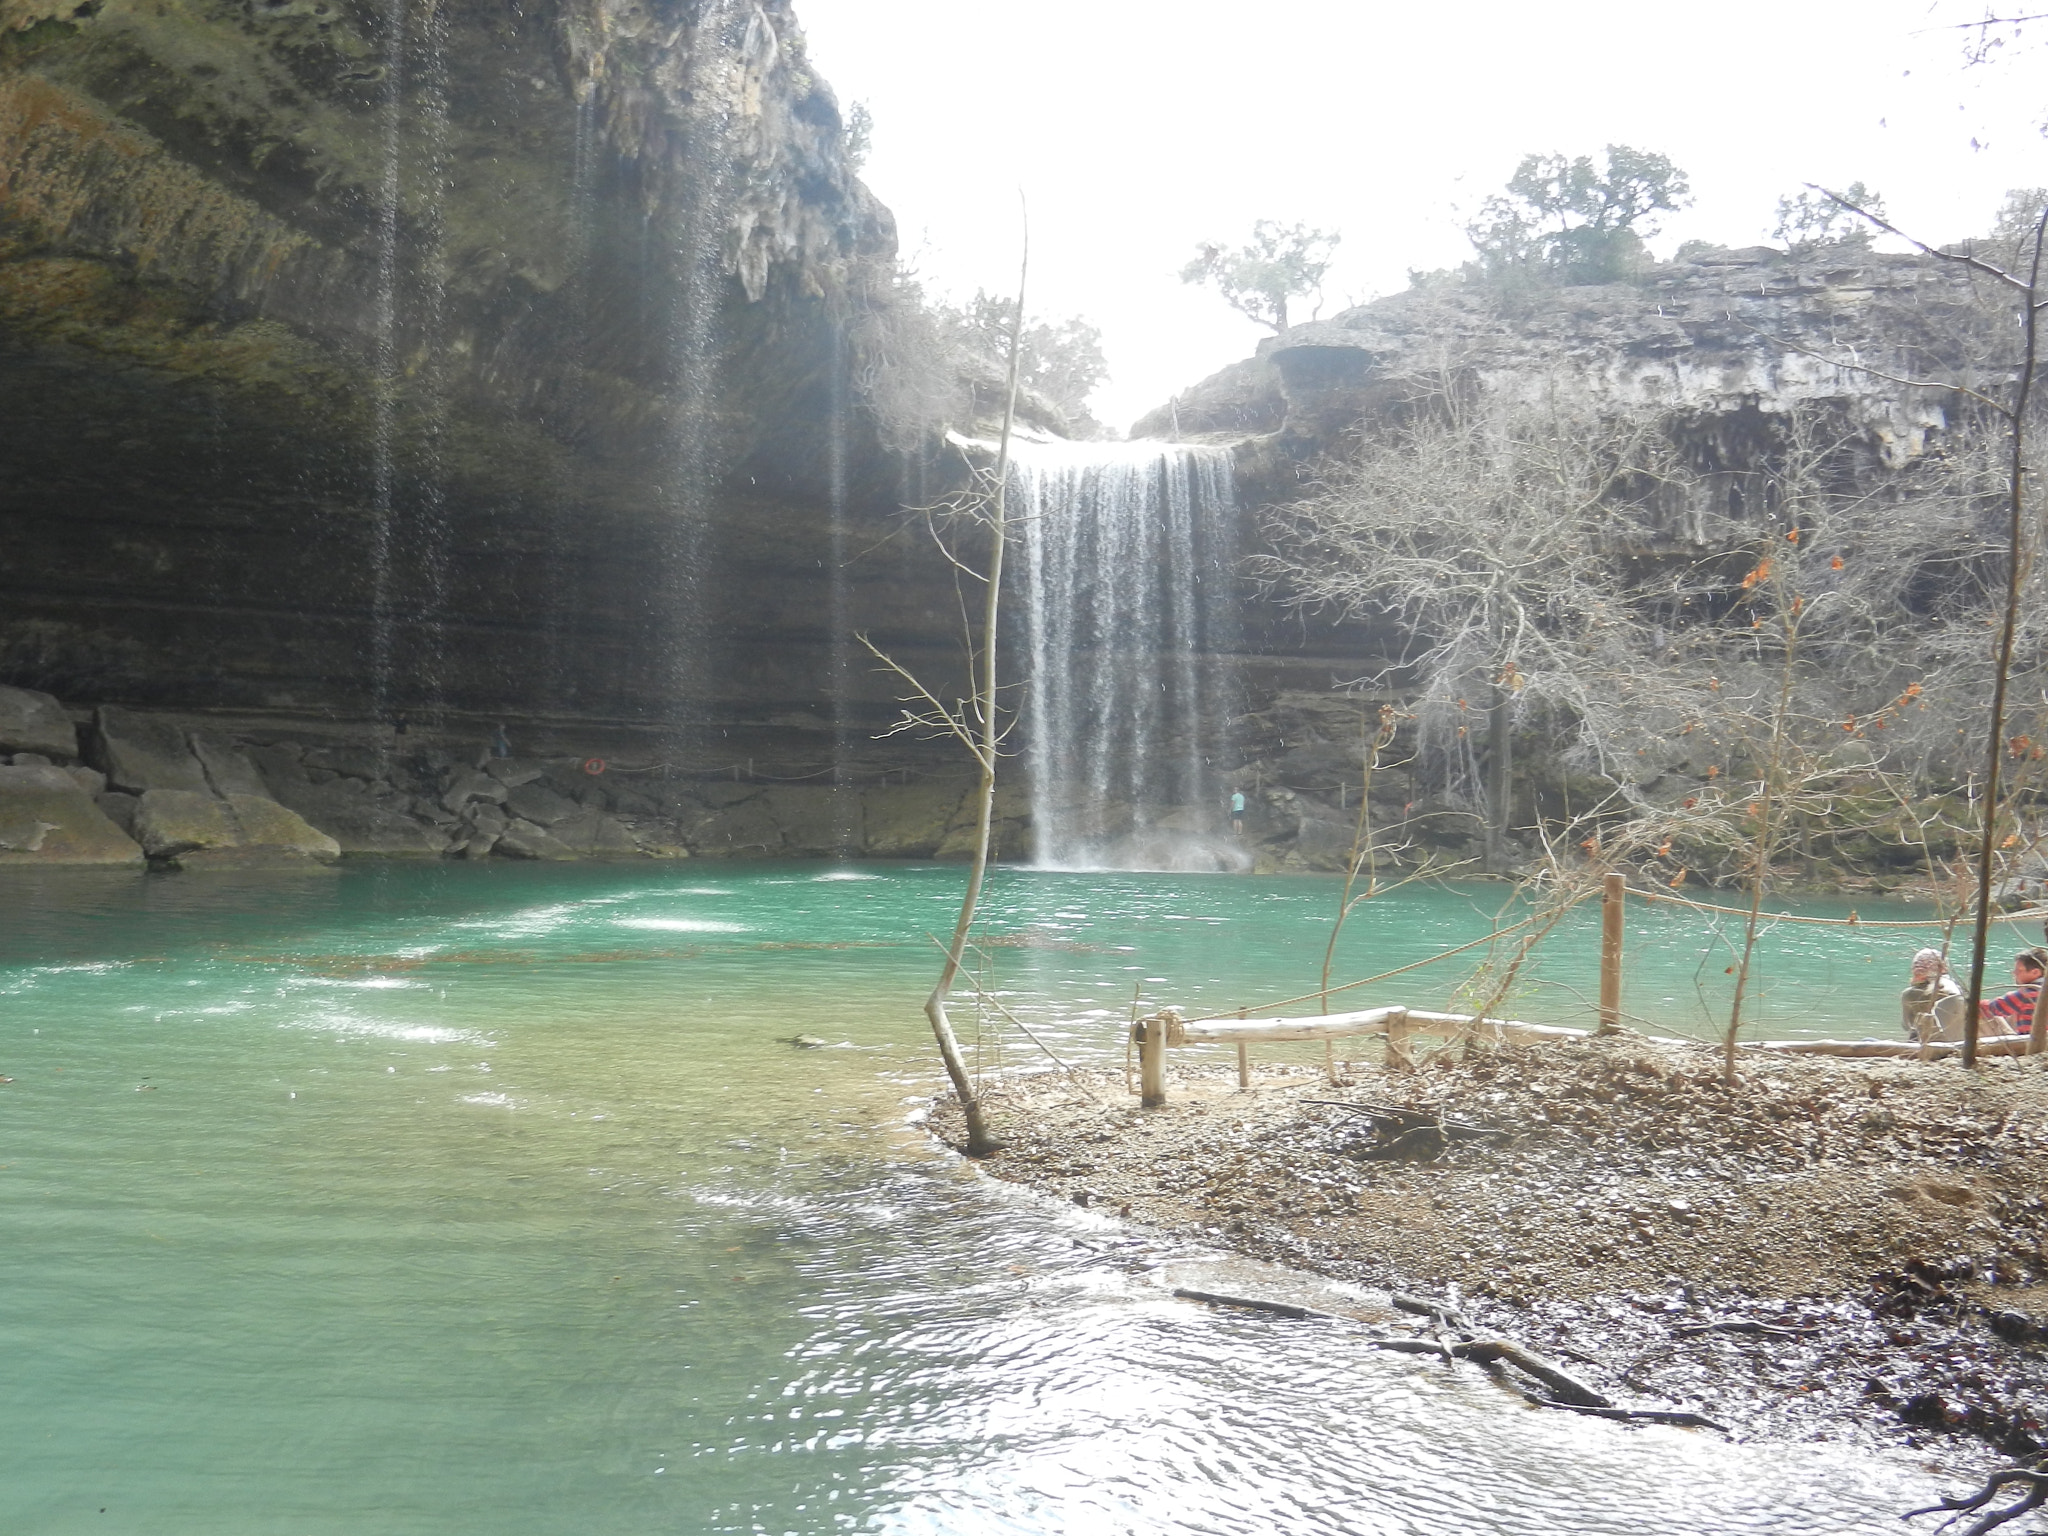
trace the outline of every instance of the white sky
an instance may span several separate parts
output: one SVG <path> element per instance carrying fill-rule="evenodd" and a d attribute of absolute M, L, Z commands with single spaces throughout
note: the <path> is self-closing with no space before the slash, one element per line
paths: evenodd
<path fill-rule="evenodd" d="M 1651 243 L 1663 255 L 1689 237 L 1738 246 L 1766 241 L 1779 197 L 1810 181 L 1839 186 L 1860 178 L 1884 196 L 1894 220 L 1939 242 L 1983 230 L 2009 186 L 2048 184 L 2048 46 L 1965 70 L 1961 35 L 1941 26 L 1983 14 L 1981 0 L 1476 0 L 1440 6 L 1367 0 L 1010 0 L 796 0 L 814 62 L 845 104 L 865 100 L 876 122 L 865 179 L 897 215 L 904 254 L 942 295 L 1014 288 L 1021 188 L 1031 207 L 1033 315 L 1082 315 L 1102 328 L 1113 377 L 1094 399 L 1098 416 L 1116 428 L 1251 349 L 1265 332 L 1177 276 L 1201 239 L 1240 243 L 1259 217 L 1341 230 L 1345 241 L 1325 290 L 1324 314 L 1404 287 L 1408 270 L 1454 265 L 1469 255 L 1461 225 L 1528 152 L 1596 154 L 1610 142 L 1666 153 L 1689 175 L 1696 200 Z"/>

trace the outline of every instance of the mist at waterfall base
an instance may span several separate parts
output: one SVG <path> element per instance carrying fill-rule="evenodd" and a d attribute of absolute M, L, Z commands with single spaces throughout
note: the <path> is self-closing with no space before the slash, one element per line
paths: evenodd
<path fill-rule="evenodd" d="M 1924 1466 L 1858 1447 L 1771 1447 L 1531 1412 L 1476 1372 L 1357 1350 L 1323 1328 L 1178 1304 L 1149 1272 L 1101 1259 L 1183 1251 L 1109 1219 L 1004 1187 L 934 1149 L 905 1119 L 938 1083 L 918 1004 L 963 877 L 959 867 L 484 865 L 349 866 L 296 878 L 23 875 L 0 890 L 0 1162 L 2 1530 L 55 1533 L 418 1533 L 986 1531 L 1561 1533 L 1883 1531 L 1935 1489 Z M 1132 990 L 1198 1010 L 1276 999 L 1312 983 L 1335 897 L 1334 881 L 995 870 L 980 978 L 1070 1060 L 1118 1063 Z M 1816 1031 L 1890 1032 L 1906 937 L 1781 927 L 1765 940 L 1766 1009 Z M 1338 959 L 1347 976 L 1421 957 L 1483 930 L 1493 891 L 1406 891 L 1355 916 Z M 1629 1007 L 1688 1023 L 1697 986 L 1721 979 L 1694 915 L 1646 909 L 1631 914 Z M 1593 920 L 1554 941 L 1556 961 L 1516 1011 L 1581 1018 L 1598 944 Z M 1407 976 L 1399 996 L 1439 999 L 1452 981 Z"/>
<path fill-rule="evenodd" d="M 1230 703 L 1235 557 L 1231 458 L 1227 449 L 1157 443 L 1056 443 L 1014 442 L 1010 514 L 1023 532 L 1027 603 L 1026 751 L 1037 865 L 1055 869 L 1247 870 L 1249 854 L 1228 835 L 1220 771 Z"/>

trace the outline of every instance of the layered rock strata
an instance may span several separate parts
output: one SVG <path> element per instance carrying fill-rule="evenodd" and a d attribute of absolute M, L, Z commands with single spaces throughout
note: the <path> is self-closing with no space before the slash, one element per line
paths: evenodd
<path fill-rule="evenodd" d="M 46 727 L 35 739 L 58 752 L 16 751 L 0 767 L 0 865 L 151 864 L 191 870 L 301 866 L 349 857 L 561 860 L 582 858 L 809 857 L 966 858 L 976 825 L 967 772 L 896 769 L 864 781 L 788 783 L 750 773 L 710 778 L 628 747 L 628 756 L 517 753 L 505 731 L 468 739 L 409 729 L 371 734 L 322 722 L 165 715 L 103 705 L 78 728 L 56 699 L 0 687 L 0 722 L 61 717 L 74 736 L 65 745 Z M 1021 794 L 1005 789 L 998 806 L 997 844 L 1007 858 L 1029 855 L 1029 814 Z M 27 733 L 17 729 L 0 735 L 10 745 Z"/>
<path fill-rule="evenodd" d="M 942 569 L 915 541 L 888 539 L 900 481 L 858 404 L 848 317 L 888 304 L 893 222 L 852 174 L 838 104 L 812 68 L 788 0 L 560 0 L 512 9 L 471 0 L 400 0 L 374 8 L 305 0 L 203 0 L 170 9 L 141 0 L 0 0 L 0 486 L 0 678 L 67 696 L 166 708 L 307 710 L 383 718 L 454 711 L 706 731 L 803 715 L 831 748 L 834 626 L 868 628 L 912 652 L 950 622 L 923 580 Z M 854 709 L 887 716 L 887 690 L 856 686 Z M 841 548 L 866 560 L 835 573 L 834 524 Z"/>

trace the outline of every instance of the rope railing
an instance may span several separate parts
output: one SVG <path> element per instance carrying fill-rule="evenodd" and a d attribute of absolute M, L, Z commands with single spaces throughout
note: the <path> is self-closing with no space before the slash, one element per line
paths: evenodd
<path fill-rule="evenodd" d="M 1252 1007 L 1279 1009 L 1310 1001 L 1319 1001 L 1333 994 L 1373 984 L 1495 942 L 1520 930 L 1549 919 L 1549 914 L 1540 914 L 1503 928 L 1497 929 L 1469 942 L 1394 969 L 1274 1003 L 1228 1009 L 1186 1020 L 1191 1023 L 1237 1017 L 1250 1012 Z M 1595 893 L 1588 892 L 1573 899 L 1569 906 L 1576 906 Z"/>
<path fill-rule="evenodd" d="M 1919 920 L 1866 920 L 1853 913 L 1847 918 L 1828 918 L 1796 915 L 1788 913 L 1759 911 L 1758 919 L 1785 923 L 1879 929 L 1922 929 L 1947 927 L 1951 920 L 1939 917 Z M 1746 918 L 1750 915 L 1747 908 L 1734 908 L 1698 902 L 1663 891 L 1646 890 L 1632 886 L 1628 888 L 1628 895 L 1651 901 L 1683 906 L 1693 910 Z M 2026 919 L 2048 918 L 2048 908 L 2028 908 L 2016 912 L 1999 914 L 1995 920 L 2013 923 Z"/>

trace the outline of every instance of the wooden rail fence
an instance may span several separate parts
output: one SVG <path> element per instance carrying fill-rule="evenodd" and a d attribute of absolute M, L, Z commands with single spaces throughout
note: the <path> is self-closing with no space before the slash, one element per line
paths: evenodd
<path fill-rule="evenodd" d="M 1432 1011 L 1394 1004 L 1343 1013 L 1293 1017 L 1186 1019 L 1180 1011 L 1168 1007 L 1136 1021 L 1130 1029 L 1139 1052 L 1141 1103 L 1149 1109 L 1167 1103 L 1167 1053 L 1170 1048 L 1199 1044 L 1231 1044 L 1237 1047 L 1239 1086 L 1250 1087 L 1248 1048 L 1253 1044 L 1319 1041 L 1365 1036 L 1383 1036 L 1390 1065 L 1411 1066 L 1415 1061 L 1412 1042 L 1420 1036 L 1447 1044 L 1474 1038 L 1490 1042 L 1560 1042 L 1590 1037 L 1591 1030 Z M 1597 1016 L 1599 1032 L 1620 1028 L 1626 881 L 1620 873 L 1609 873 L 1603 881 L 1601 969 Z M 1961 1043 L 1920 1044 L 1910 1041 L 1775 1040 L 1745 1043 L 1747 1049 L 1776 1054 L 1937 1060 L 1961 1053 Z M 2027 1052 L 2027 1036 L 1980 1039 L 1979 1055 L 2015 1055 Z M 1699 1043 L 1651 1035 L 1647 1038 L 1661 1044 Z M 1334 1055 L 1327 1059 L 1334 1080 Z"/>

